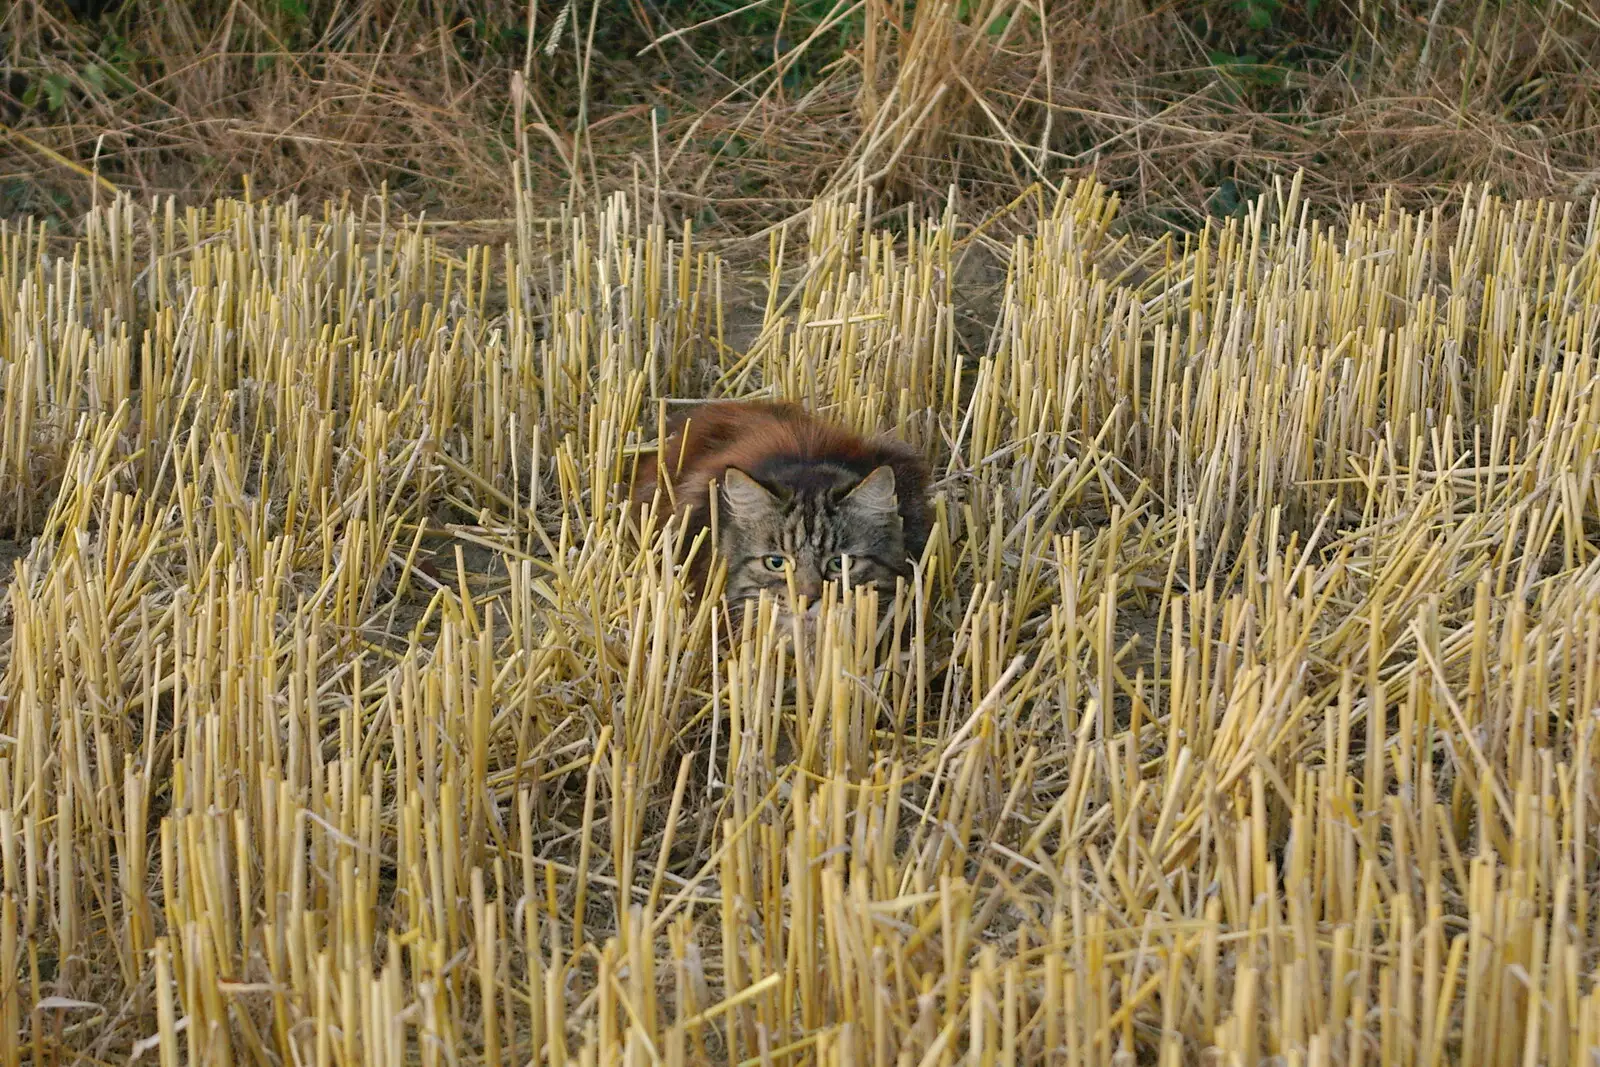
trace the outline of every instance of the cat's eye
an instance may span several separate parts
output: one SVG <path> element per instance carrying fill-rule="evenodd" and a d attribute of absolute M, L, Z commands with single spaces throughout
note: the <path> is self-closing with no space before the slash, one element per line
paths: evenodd
<path fill-rule="evenodd" d="M 831 556 L 826 562 L 825 567 L 826 575 L 831 578 L 836 577 L 842 574 L 844 569 L 844 563 L 843 556 Z"/>
<path fill-rule="evenodd" d="M 777 573 L 782 573 L 788 560 L 781 554 L 770 554 L 763 557 L 761 561 L 764 567 L 768 570 Z"/>

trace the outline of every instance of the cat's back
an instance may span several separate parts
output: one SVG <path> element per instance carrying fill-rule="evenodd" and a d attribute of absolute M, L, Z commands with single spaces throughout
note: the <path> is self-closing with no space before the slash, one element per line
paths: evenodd
<path fill-rule="evenodd" d="M 641 470 L 640 484 L 653 483 L 660 467 L 673 476 L 674 484 L 713 478 L 726 468 L 757 469 L 777 460 L 806 461 L 861 459 L 871 453 L 867 441 L 845 430 L 821 421 L 796 404 L 758 401 L 711 401 L 675 415 L 666 423 L 666 432 L 649 471 Z"/>
<path fill-rule="evenodd" d="M 674 436 L 681 438 L 686 430 L 688 441 L 687 453 L 700 463 L 719 468 L 732 466 L 747 470 L 759 468 L 775 460 L 794 461 L 840 460 L 864 457 L 869 450 L 866 440 L 842 428 L 820 420 L 798 405 L 790 403 L 756 402 L 714 402 L 686 413 L 686 425 Z"/>

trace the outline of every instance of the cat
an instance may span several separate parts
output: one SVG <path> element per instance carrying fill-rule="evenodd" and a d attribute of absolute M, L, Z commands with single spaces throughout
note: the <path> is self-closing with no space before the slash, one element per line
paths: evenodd
<path fill-rule="evenodd" d="M 788 584 L 811 604 L 807 614 L 814 615 L 826 583 L 846 581 L 850 587 L 877 586 L 881 611 L 893 602 L 897 578 L 910 579 L 929 537 L 928 464 L 910 445 L 888 437 L 867 439 L 815 417 L 795 403 L 718 401 L 701 404 L 670 418 L 656 455 L 642 458 L 633 483 L 632 504 L 643 510 L 660 487 L 663 508 L 673 499 L 685 548 L 710 524 L 711 488 L 717 486 L 719 552 L 727 564 L 726 598 L 737 611 L 770 590 L 782 621 L 789 618 Z M 712 564 L 709 537 L 690 565 L 691 587 L 702 590 Z M 661 483 L 664 471 L 671 478 L 672 498 Z"/>

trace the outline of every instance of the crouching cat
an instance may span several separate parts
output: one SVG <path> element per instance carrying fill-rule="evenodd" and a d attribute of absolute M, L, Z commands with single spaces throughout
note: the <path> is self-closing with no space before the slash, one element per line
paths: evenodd
<path fill-rule="evenodd" d="M 814 417 L 796 405 L 761 402 L 709 402 L 673 416 L 656 455 L 641 460 L 632 490 L 632 503 L 642 507 L 670 483 L 685 548 L 709 525 L 711 489 L 717 486 L 719 551 L 727 566 L 726 597 L 735 608 L 758 599 L 762 590 L 770 590 L 784 624 L 789 618 L 788 588 L 807 600 L 813 613 L 827 583 L 878 587 L 880 609 L 893 602 L 897 577 L 910 580 L 929 536 L 928 467 L 924 459 L 906 443 L 887 438 L 867 439 Z M 712 565 L 708 544 L 695 554 L 690 574 L 694 589 L 702 589 Z"/>

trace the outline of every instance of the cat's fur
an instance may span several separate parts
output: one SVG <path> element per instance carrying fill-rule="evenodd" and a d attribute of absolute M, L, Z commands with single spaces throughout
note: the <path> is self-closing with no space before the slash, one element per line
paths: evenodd
<path fill-rule="evenodd" d="M 664 473 L 669 475 L 686 547 L 710 524 L 710 487 L 717 485 L 719 542 L 728 570 L 726 597 L 735 606 L 770 589 L 784 616 L 791 572 L 795 593 L 817 605 L 825 582 L 838 580 L 841 557 L 847 557 L 850 586 L 877 585 L 880 608 L 892 601 L 898 576 L 909 579 L 929 537 L 928 466 L 922 457 L 906 443 L 887 438 L 867 439 L 813 417 L 797 405 L 760 402 L 710 402 L 669 419 L 658 453 L 641 461 L 631 495 L 636 506 L 648 506 Z M 712 564 L 708 545 L 696 554 L 690 576 L 695 586 L 703 585 Z"/>

